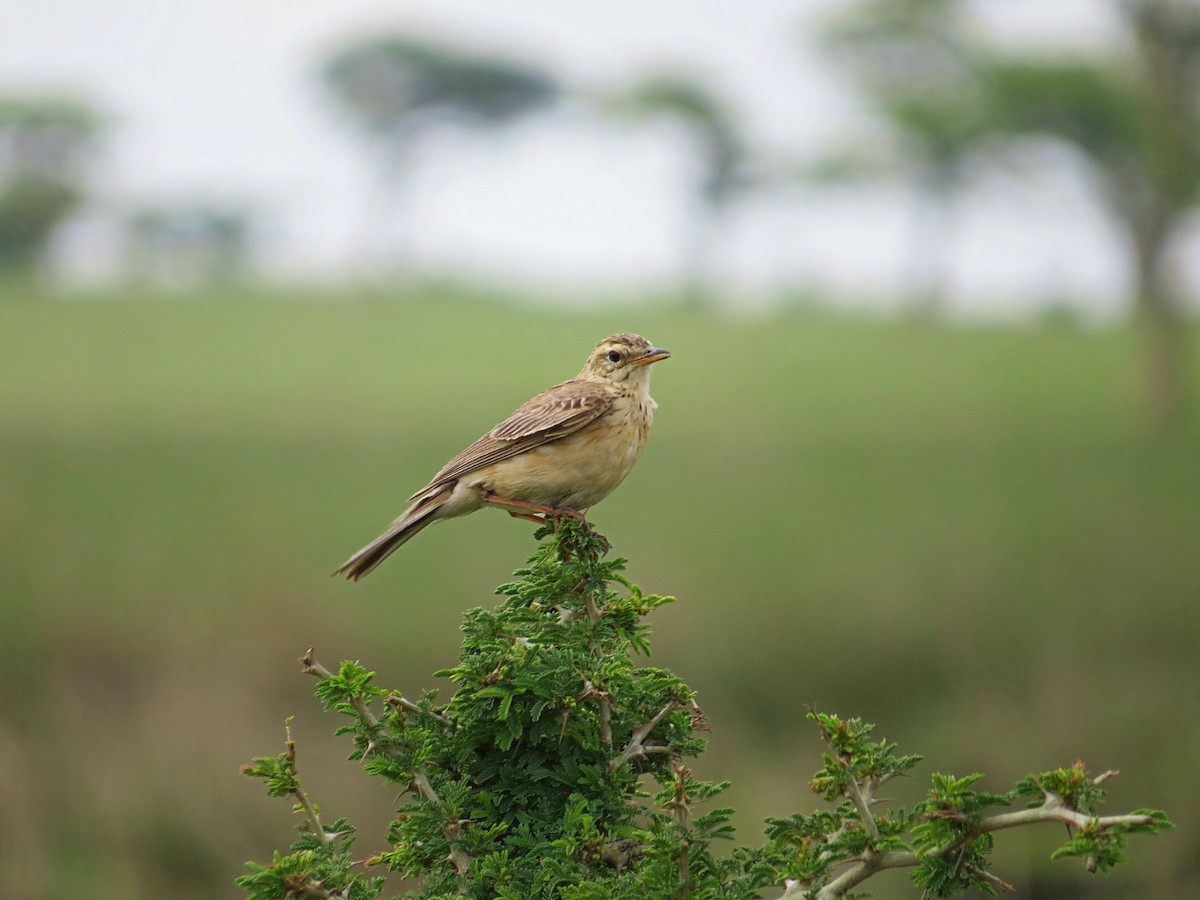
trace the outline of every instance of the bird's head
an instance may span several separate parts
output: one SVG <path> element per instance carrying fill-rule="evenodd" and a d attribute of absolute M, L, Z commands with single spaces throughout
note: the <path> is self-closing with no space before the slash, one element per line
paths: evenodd
<path fill-rule="evenodd" d="M 607 338 L 600 342 L 592 352 L 578 378 L 586 380 L 636 384 L 643 386 L 648 385 L 650 365 L 670 356 L 669 351 L 652 346 L 648 340 L 638 335 L 622 333 Z"/>

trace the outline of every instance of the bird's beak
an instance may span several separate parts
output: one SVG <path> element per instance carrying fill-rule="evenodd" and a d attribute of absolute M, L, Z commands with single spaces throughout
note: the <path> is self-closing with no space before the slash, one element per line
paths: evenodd
<path fill-rule="evenodd" d="M 630 361 L 630 364 L 637 366 L 648 365 L 667 358 L 671 355 L 670 351 L 664 349 L 651 347 L 643 355 Z"/>

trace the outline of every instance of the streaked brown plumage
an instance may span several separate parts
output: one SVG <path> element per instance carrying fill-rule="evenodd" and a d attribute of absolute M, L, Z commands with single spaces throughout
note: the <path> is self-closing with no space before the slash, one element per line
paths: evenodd
<path fill-rule="evenodd" d="M 447 463 L 427 485 L 409 497 L 413 504 L 381 535 L 353 555 L 335 573 L 357 581 L 423 528 L 437 520 L 470 514 L 486 505 L 494 505 L 517 517 L 538 519 L 566 515 L 578 517 L 613 491 L 628 474 L 645 446 L 656 405 L 649 393 L 650 365 L 671 355 L 636 334 L 617 334 L 598 343 L 579 374 L 533 398 Z"/>

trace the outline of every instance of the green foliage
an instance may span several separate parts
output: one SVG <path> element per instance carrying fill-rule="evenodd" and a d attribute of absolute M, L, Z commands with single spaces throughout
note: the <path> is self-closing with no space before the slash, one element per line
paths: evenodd
<path fill-rule="evenodd" d="M 289 795 L 299 790 L 299 781 L 295 763 L 295 749 L 290 733 L 291 718 L 289 718 L 286 727 L 288 732 L 287 749 L 284 753 L 271 757 L 257 757 L 249 764 L 242 767 L 243 774 L 265 780 L 269 797 L 280 797 Z"/>
<path fill-rule="evenodd" d="M 849 782 L 867 779 L 885 780 L 913 768 L 923 758 L 918 755 L 896 757 L 894 753 L 896 745 L 885 741 L 873 742 L 867 740 L 875 727 L 856 718 L 844 721 L 834 716 L 812 711 L 808 717 L 818 723 L 823 737 L 834 754 L 823 756 L 824 766 L 811 782 L 812 791 L 830 802 L 844 795 Z"/>
<path fill-rule="evenodd" d="M 1028 796 L 1042 795 L 1042 803 L 1048 800 L 1089 817 L 1082 827 L 1062 846 L 1053 852 L 1051 859 L 1077 858 L 1083 860 L 1089 871 L 1105 873 L 1125 859 L 1124 850 L 1127 835 L 1134 833 L 1155 833 L 1173 828 L 1161 810 L 1139 809 L 1130 814 L 1131 821 L 1119 822 L 1107 827 L 1101 827 L 1097 810 L 1104 800 L 1104 792 L 1099 786 L 1103 779 L 1090 779 L 1081 763 L 1077 763 L 1070 768 L 1055 770 L 1022 780 L 1013 793 Z M 1040 805 L 1039 801 L 1031 800 L 1030 807 Z"/>
<path fill-rule="evenodd" d="M 312 833 L 303 834 L 291 847 L 291 852 L 285 855 L 276 852 L 270 864 L 247 863 L 250 873 L 237 879 L 237 884 L 247 890 L 252 900 L 281 900 L 299 897 L 340 897 L 349 900 L 372 900 L 382 894 L 385 878 L 368 876 L 352 871 L 356 864 L 349 851 L 353 842 L 354 828 L 340 818 L 330 827 L 336 836 L 324 844 Z"/>
<path fill-rule="evenodd" d="M 306 655 L 304 669 L 319 678 L 316 694 L 327 710 L 347 717 L 338 733 L 350 735 L 364 771 L 402 788 L 403 798 L 387 834 L 389 849 L 357 863 L 349 854 L 355 830 L 342 819 L 326 828 L 301 785 L 290 734 L 284 754 L 257 758 L 243 771 L 265 782 L 270 796 L 292 796 L 304 817 L 291 851 L 237 879 L 255 900 L 291 897 L 379 897 L 384 879 L 365 874 L 381 867 L 421 882 L 413 898 L 643 898 L 647 897 L 750 898 L 783 885 L 786 897 L 843 898 L 859 883 L 883 868 L 914 867 L 913 882 L 932 896 L 949 896 L 974 888 L 992 892 L 1001 881 L 988 871 L 996 829 L 1058 819 L 1081 827 L 1053 857 L 1082 857 L 1091 871 L 1107 871 L 1121 859 L 1126 834 L 1170 828 L 1163 812 L 1148 811 L 1107 819 L 1095 815 L 1107 774 L 1091 779 L 1081 764 L 1027 778 L 1003 795 L 975 789 L 983 775 L 933 775 L 930 790 L 910 811 L 875 811 L 877 789 L 916 766 L 919 755 L 897 755 L 895 743 L 872 739 L 873 725 L 810 711 L 828 750 L 810 788 L 834 808 L 767 820 L 766 845 L 733 847 L 729 807 L 704 808 L 729 785 L 696 780 L 682 761 L 703 751 L 706 722 L 689 687 L 669 671 L 634 664 L 634 656 L 648 653 L 646 615 L 672 598 L 645 594 L 622 575 L 624 559 L 604 560 L 608 543 L 579 524 L 566 520 L 539 530 L 539 549 L 498 593 L 504 598 L 496 609 L 467 612 L 459 664 L 437 674 L 457 686 L 445 705 L 431 692 L 414 701 L 375 685 L 375 675 L 357 662 L 345 662 L 333 673 Z M 1033 798 L 1027 810 L 987 816 L 1021 798 Z"/>
<path fill-rule="evenodd" d="M 423 881 L 423 896 L 557 897 L 578 889 L 583 897 L 603 884 L 615 892 L 623 884 L 676 884 L 680 841 L 695 842 L 696 879 L 703 882 L 716 866 L 705 849 L 708 841 L 729 836 L 728 810 L 715 810 L 689 821 L 689 805 L 710 799 L 722 786 L 694 781 L 678 762 L 703 750 L 702 719 L 690 689 L 670 672 L 635 665 L 631 654 L 648 651 L 644 616 L 670 598 L 644 594 L 621 575 L 623 559 L 603 560 L 604 541 L 568 522 L 547 538 L 514 581 L 497 589 L 506 598 L 495 612 L 476 608 L 466 614 L 460 664 L 437 674 L 457 685 L 449 704 L 439 708 L 432 692 L 415 703 L 374 685 L 374 674 L 349 661 L 331 674 L 309 660 L 309 670 L 322 677 L 316 691 L 326 709 L 349 717 L 339 732 L 351 735 L 366 772 L 412 790 L 389 831 L 390 848 L 371 862 Z M 248 773 L 265 779 L 273 795 L 296 790 L 287 755 L 256 761 Z M 652 805 L 645 805 L 641 778 L 646 775 L 661 788 Z M 369 707 L 383 704 L 378 717 Z"/>
<path fill-rule="evenodd" d="M 276 852 L 271 864 L 247 863 L 250 873 L 237 879 L 237 884 L 247 890 L 253 900 L 281 900 L 292 897 L 343 897 L 349 900 L 370 900 L 379 896 L 385 883 L 382 877 L 370 878 L 354 872 L 350 849 L 354 842 L 355 828 L 341 818 L 327 827 L 320 824 L 317 812 L 302 790 L 296 765 L 295 745 L 291 737 L 289 718 L 285 753 L 271 757 L 258 757 L 242 768 L 242 773 L 265 781 L 269 797 L 293 796 L 297 801 L 294 811 L 307 813 L 308 819 L 300 827 L 300 836 L 286 856 Z"/>
<path fill-rule="evenodd" d="M 1151 821 L 1123 823 L 1100 829 L 1093 821 L 1076 833 L 1070 841 L 1053 852 L 1051 859 L 1056 860 L 1072 857 L 1083 859 L 1089 871 L 1106 873 L 1118 863 L 1125 861 L 1124 849 L 1126 835 L 1134 833 L 1157 833 L 1161 831 L 1171 830 L 1173 826 L 1162 810 L 1137 809 L 1130 816 L 1144 818 Z"/>

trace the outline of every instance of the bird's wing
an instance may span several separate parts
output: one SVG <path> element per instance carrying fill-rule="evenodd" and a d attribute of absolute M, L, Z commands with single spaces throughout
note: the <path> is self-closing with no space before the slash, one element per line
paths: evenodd
<path fill-rule="evenodd" d="M 433 487 L 455 479 L 481 467 L 511 458 L 537 446 L 557 440 L 582 428 L 596 419 L 610 408 L 618 392 L 614 388 L 595 382 L 573 380 L 562 383 L 533 398 L 447 463 L 427 485 L 413 495 L 410 500 L 417 498 Z"/>

